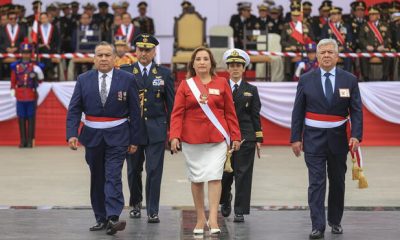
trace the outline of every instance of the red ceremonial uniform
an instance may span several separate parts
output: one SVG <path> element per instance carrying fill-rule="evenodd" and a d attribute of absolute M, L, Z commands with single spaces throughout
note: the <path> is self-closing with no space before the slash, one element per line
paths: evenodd
<path fill-rule="evenodd" d="M 177 138 L 184 142 L 192 144 L 213 143 L 224 142 L 224 137 L 217 129 L 204 113 L 189 87 L 186 81 L 182 81 L 176 93 L 174 105 L 171 118 L 171 126 L 170 139 Z M 208 104 L 218 120 L 230 136 L 232 141 L 240 141 L 241 137 L 240 130 L 233 102 L 231 90 L 225 78 L 213 77 L 211 81 L 208 84 L 204 85 L 208 93 Z M 193 77 L 195 81 L 200 81 L 197 77 Z"/>
<path fill-rule="evenodd" d="M 12 65 L 11 80 L 11 89 L 15 89 L 15 96 L 18 101 L 36 101 L 36 94 L 37 82 L 35 81 L 36 77 L 34 70 L 35 62 L 20 62 L 13 66 Z"/>

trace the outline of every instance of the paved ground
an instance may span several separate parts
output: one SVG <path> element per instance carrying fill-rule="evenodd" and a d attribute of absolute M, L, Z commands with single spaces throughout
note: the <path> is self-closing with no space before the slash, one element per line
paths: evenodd
<path fill-rule="evenodd" d="M 0 210 L 0 239 L 111 239 L 101 233 L 91 233 L 86 230 L 93 222 L 93 217 L 89 208 L 89 171 L 84 159 L 84 148 L 72 152 L 65 147 L 39 147 L 32 149 L 19 149 L 15 147 L 0 147 Z M 303 158 L 294 158 L 289 147 L 262 147 L 262 158 L 256 160 L 253 180 L 252 203 L 252 212 L 244 224 L 233 224 L 232 219 L 220 220 L 223 233 L 218 239 L 306 239 L 310 230 L 309 212 L 304 210 L 272 211 L 281 207 L 291 209 L 303 209 L 307 204 L 307 172 Z M 363 147 L 365 166 L 364 171 L 368 179 L 370 188 L 361 190 L 357 188 L 357 182 L 351 181 L 351 171 L 347 175 L 346 202 L 347 209 L 343 222 L 345 232 L 344 236 L 333 236 L 327 231 L 325 239 L 397 239 L 400 234 L 398 227 L 400 220 L 400 193 L 399 189 L 400 181 L 399 147 Z M 182 209 L 188 209 L 191 213 L 192 200 L 190 192 L 190 185 L 186 178 L 184 159 L 182 154 L 171 156 L 168 152 L 166 155 L 161 197 L 161 224 L 149 225 L 143 220 L 128 220 L 128 229 L 112 239 L 192 239 L 191 230 L 194 226 L 192 220 Z M 41 209 L 54 208 L 62 205 L 62 210 L 31 210 L 9 209 L 12 206 L 37 206 Z M 125 199 L 128 199 L 126 177 L 124 175 L 124 185 Z M 351 164 L 349 160 L 347 167 L 351 170 Z M 393 211 L 371 211 L 384 209 Z M 205 239 L 215 239 L 206 235 Z M 125 211 L 123 218 L 128 215 Z M 82 206 L 79 210 L 73 209 Z"/>

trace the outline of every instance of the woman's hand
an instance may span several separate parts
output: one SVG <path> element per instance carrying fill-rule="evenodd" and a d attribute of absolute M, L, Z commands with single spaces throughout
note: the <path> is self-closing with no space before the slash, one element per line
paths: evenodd
<path fill-rule="evenodd" d="M 240 141 L 233 141 L 232 146 L 232 147 L 234 150 L 235 151 L 239 151 L 241 143 Z"/>
<path fill-rule="evenodd" d="M 178 138 L 173 138 L 171 141 L 171 149 L 172 153 L 178 153 L 178 152 L 180 149 L 180 142 Z"/>

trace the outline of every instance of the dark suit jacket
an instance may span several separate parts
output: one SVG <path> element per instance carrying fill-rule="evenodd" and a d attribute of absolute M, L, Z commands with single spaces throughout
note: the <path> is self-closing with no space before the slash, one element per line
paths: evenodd
<path fill-rule="evenodd" d="M 140 131 L 139 135 L 142 137 L 140 143 L 141 145 L 145 145 L 148 143 L 156 143 L 165 141 L 167 136 L 167 130 L 169 127 L 170 117 L 174 102 L 174 82 L 171 71 L 167 68 L 156 64 L 153 62 L 150 70 L 148 70 L 148 76 L 146 80 L 143 79 L 138 63 L 127 65 L 123 65 L 119 68 L 134 74 L 139 90 L 143 97 L 143 114 L 140 126 Z"/>
<path fill-rule="evenodd" d="M 258 92 L 257 87 L 254 86 L 244 81 L 242 81 L 238 89 L 238 92 L 233 97 L 236 113 L 239 123 L 242 139 L 246 139 L 246 141 L 253 141 L 262 142 L 264 137 L 256 137 L 256 132 L 261 132 L 262 134 L 262 129 L 260 119 L 260 114 L 261 104 Z"/>
<path fill-rule="evenodd" d="M 107 145 L 112 146 L 128 146 L 129 144 L 138 145 L 139 141 L 139 119 L 140 113 L 137 86 L 133 75 L 121 70 L 114 69 L 110 90 L 104 108 L 101 102 L 99 90 L 98 75 L 98 70 L 91 70 L 79 75 L 75 87 L 68 109 L 66 125 L 67 139 L 78 136 L 78 130 L 81 120 L 82 113 L 93 116 L 106 117 L 129 117 L 129 121 L 115 127 L 106 129 L 95 129 L 84 125 L 79 136 L 79 140 L 85 147 L 95 147 L 104 139 Z M 126 99 L 118 99 L 121 92 L 126 94 Z"/>
<path fill-rule="evenodd" d="M 2 53 L 5 53 L 7 48 L 11 47 L 11 42 L 6 31 L 6 26 L 0 28 L 0 49 Z M 27 37 L 27 33 L 24 27 L 20 25 L 19 28 L 19 32 L 17 38 L 16 36 L 15 47 L 17 47 L 19 49 L 20 45 L 24 40 L 25 37 Z M 18 53 L 20 51 L 18 50 L 17 50 Z"/>
<path fill-rule="evenodd" d="M 40 47 L 39 49 L 39 53 L 58 53 L 59 51 L 60 43 L 60 39 L 59 30 L 56 26 L 52 24 L 52 32 L 50 33 L 49 40 L 50 49 L 49 49 L 46 47 Z M 41 29 L 41 27 L 39 27 L 38 40 L 39 44 L 44 44 Z"/>
<path fill-rule="evenodd" d="M 336 69 L 335 86 L 334 94 L 331 104 L 328 104 L 324 94 L 321 79 L 321 72 L 320 68 L 306 73 L 301 76 L 298 84 L 296 97 L 292 114 L 291 131 L 291 142 L 303 141 L 304 152 L 311 153 L 326 153 L 328 149 L 334 154 L 342 154 L 348 152 L 348 141 L 346 133 L 346 123 L 340 126 L 335 128 L 326 129 L 304 126 L 305 112 L 342 116 L 345 117 L 351 115 L 351 137 L 357 138 L 361 143 L 362 137 L 363 120 L 362 111 L 362 105 L 357 78 L 353 75 L 337 67 Z M 339 89 L 349 89 L 350 94 L 349 98 L 339 97 Z"/>

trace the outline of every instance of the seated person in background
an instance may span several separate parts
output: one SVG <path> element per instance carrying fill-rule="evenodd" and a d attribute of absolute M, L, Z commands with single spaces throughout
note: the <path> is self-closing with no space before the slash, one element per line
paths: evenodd
<path fill-rule="evenodd" d="M 58 27 L 49 22 L 49 18 L 47 12 L 42 12 L 40 15 L 40 22 L 38 38 L 38 44 L 39 50 L 38 48 L 39 53 L 58 53 L 60 48 L 60 41 L 59 36 L 60 38 Z M 55 65 L 50 58 L 42 58 L 41 60 L 44 65 L 44 72 L 45 80 L 49 81 L 57 79 L 54 71 Z"/>
<path fill-rule="evenodd" d="M 121 34 L 126 37 L 126 41 L 129 47 L 131 47 L 132 51 L 134 48 L 134 43 L 133 43 L 136 36 L 137 36 L 141 33 L 140 30 L 140 26 L 137 22 L 131 23 L 133 22 L 130 14 L 129 13 L 125 13 L 123 14 L 122 15 L 122 23 L 119 28 L 116 32 L 119 34 Z"/>
<path fill-rule="evenodd" d="M 137 62 L 137 58 L 129 54 L 126 54 L 130 52 L 130 48 L 128 46 L 126 41 L 126 37 L 121 35 L 116 35 L 114 38 L 114 44 L 116 51 L 117 54 L 115 62 L 115 68 L 119 68 L 121 65 L 130 64 Z"/>
<path fill-rule="evenodd" d="M 101 37 L 100 32 L 97 27 L 97 25 L 92 25 L 91 23 L 92 19 L 91 18 L 87 13 L 83 13 L 80 18 L 80 22 L 73 32 L 72 35 L 73 35 L 72 40 L 72 46 L 75 52 L 93 52 L 96 44 L 100 41 Z"/>
<path fill-rule="evenodd" d="M 155 31 L 154 23 L 153 19 L 149 17 L 146 15 L 147 11 L 147 6 L 149 5 L 145 2 L 143 1 L 139 3 L 138 3 L 137 7 L 138 7 L 139 16 L 134 18 L 133 21 L 134 22 L 138 22 L 140 26 L 140 29 L 142 33 L 147 33 L 153 35 L 154 35 Z"/>
<path fill-rule="evenodd" d="M 297 82 L 302 74 L 314 69 L 318 68 L 318 62 L 316 56 L 316 44 L 313 42 L 305 45 L 305 48 L 307 53 L 307 57 L 304 58 L 300 61 L 296 63 L 296 68 L 293 80 Z"/>

